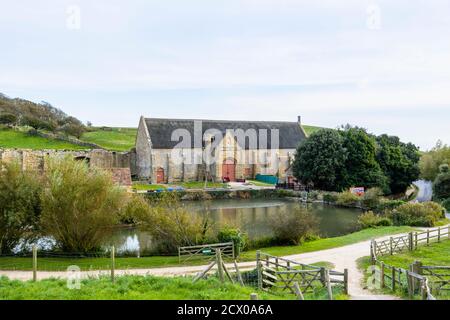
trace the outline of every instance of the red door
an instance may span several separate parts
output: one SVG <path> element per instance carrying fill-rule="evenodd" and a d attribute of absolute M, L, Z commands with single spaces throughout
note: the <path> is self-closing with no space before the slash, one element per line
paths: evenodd
<path fill-rule="evenodd" d="M 165 181 L 165 176 L 164 169 L 162 168 L 158 168 L 160 169 L 157 169 L 156 179 L 156 183 L 159 184 L 164 183 Z"/>
<path fill-rule="evenodd" d="M 235 181 L 236 179 L 235 174 L 236 168 L 235 161 L 233 160 L 227 160 L 223 163 L 222 170 L 222 174 L 223 178 L 227 178 L 231 181 Z"/>

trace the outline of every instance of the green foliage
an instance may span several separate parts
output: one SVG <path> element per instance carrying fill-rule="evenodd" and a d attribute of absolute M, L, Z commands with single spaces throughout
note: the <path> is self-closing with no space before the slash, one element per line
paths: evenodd
<path fill-rule="evenodd" d="M 435 147 L 430 151 L 424 154 L 421 158 L 420 163 L 421 177 L 426 180 L 430 181 L 434 181 L 440 172 L 439 169 L 442 164 L 450 165 L 450 147 L 442 144 L 439 140 Z"/>
<path fill-rule="evenodd" d="M 16 115 L 9 113 L 4 113 L 0 114 L 0 124 L 13 125 L 14 125 L 17 123 L 17 119 L 18 120 Z"/>
<path fill-rule="evenodd" d="M 277 213 L 271 220 L 271 224 L 274 234 L 275 242 L 280 245 L 297 245 L 311 237 L 313 237 L 317 234 L 318 222 L 317 218 L 311 212 L 304 208 L 299 208 L 290 213 L 279 211 Z"/>
<path fill-rule="evenodd" d="M 151 203 L 146 210 L 140 210 L 141 215 L 137 217 L 140 228 L 145 231 L 149 232 L 157 247 L 158 253 L 171 254 L 178 252 L 178 247 L 183 246 L 190 246 L 204 243 L 215 239 L 212 233 L 212 229 L 213 225 L 208 213 L 201 217 L 190 212 L 180 203 L 179 196 L 174 193 L 164 193 L 157 199 Z"/>
<path fill-rule="evenodd" d="M 403 225 L 414 226 L 431 227 L 435 226 L 437 222 L 445 217 L 445 212 L 444 208 L 440 205 L 434 202 L 426 202 L 424 203 L 406 203 L 400 206 L 388 213 L 389 218 L 393 221 L 394 225 Z"/>
<path fill-rule="evenodd" d="M 376 214 L 372 211 L 368 211 L 358 217 L 358 225 L 363 229 L 372 228 L 382 226 L 391 226 L 392 222 L 389 218 Z"/>
<path fill-rule="evenodd" d="M 335 204 L 338 199 L 339 193 L 327 192 L 323 194 L 323 201 L 330 204 Z"/>
<path fill-rule="evenodd" d="M 399 200 L 391 200 L 383 198 L 380 201 L 380 202 L 376 208 L 376 212 L 383 213 L 383 212 L 392 210 L 406 203 L 405 201 Z"/>
<path fill-rule="evenodd" d="M 62 251 L 69 252 L 86 252 L 98 249 L 104 241 L 118 221 L 120 212 L 125 202 L 126 192 L 114 184 L 109 173 L 97 168 L 89 168 L 85 162 L 77 161 L 67 158 L 60 159 L 50 158 L 48 162 L 45 174 L 45 186 L 41 196 L 42 204 L 41 226 L 45 234 L 54 238 Z"/>
<path fill-rule="evenodd" d="M 219 231 L 217 237 L 219 242 L 223 243 L 232 242 L 234 243 L 235 251 L 235 258 L 239 257 L 240 253 L 244 251 L 246 249 L 249 239 L 248 240 L 248 235 L 244 232 L 237 228 L 233 228 L 228 226 L 225 226 Z"/>
<path fill-rule="evenodd" d="M 342 189 L 342 173 L 345 168 L 344 165 L 347 158 L 347 152 L 343 145 L 343 139 L 339 133 L 335 130 L 328 129 L 324 129 L 312 134 L 309 138 L 302 142 L 298 148 L 293 166 L 294 174 L 304 184 L 308 185 L 312 184 L 315 188 L 323 190 L 333 191 Z"/>
<path fill-rule="evenodd" d="M 450 212 L 450 198 L 447 199 L 442 202 L 442 205 L 445 209 L 446 207 L 446 210 Z"/>
<path fill-rule="evenodd" d="M 363 187 L 367 188 L 378 187 L 386 191 L 388 187 L 388 180 L 377 161 L 376 155 L 377 153 L 377 146 L 375 138 L 367 133 L 365 129 L 347 126 L 339 131 L 344 140 L 343 146 L 348 151 L 348 156 L 345 162 L 344 188 L 355 187 Z"/>
<path fill-rule="evenodd" d="M 442 200 L 450 198 L 450 174 L 448 171 L 447 173 L 443 173 L 439 174 L 435 181 L 433 185 L 433 189 L 434 195 L 438 200 Z"/>
<path fill-rule="evenodd" d="M 374 209 L 378 207 L 380 205 L 383 194 L 382 190 L 379 188 L 372 188 L 367 190 L 362 198 L 362 203 L 365 208 Z"/>
<path fill-rule="evenodd" d="M 343 192 L 338 195 L 337 198 L 336 204 L 340 206 L 353 207 L 358 206 L 360 203 L 361 199 L 359 196 L 347 191 L 348 192 Z"/>
<path fill-rule="evenodd" d="M 395 136 L 382 135 L 377 138 L 378 149 L 377 154 L 377 160 L 389 180 L 389 186 L 391 193 L 397 194 L 405 192 L 410 185 L 419 178 L 420 173 L 419 164 L 420 156 L 418 148 L 414 145 L 410 143 L 406 144 L 401 142 L 399 138 Z"/>
<path fill-rule="evenodd" d="M 37 230 L 40 212 L 40 206 L 39 193 L 40 189 L 39 180 L 33 173 L 29 172 L 25 174 L 16 163 L 0 163 L 0 254 L 10 253 L 20 242 L 23 239 L 31 238 Z"/>

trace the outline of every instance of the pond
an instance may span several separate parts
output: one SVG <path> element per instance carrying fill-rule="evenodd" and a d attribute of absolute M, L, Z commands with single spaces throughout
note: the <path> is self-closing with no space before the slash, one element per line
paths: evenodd
<path fill-rule="evenodd" d="M 334 237 L 350 233 L 356 230 L 357 217 L 362 213 L 359 209 L 342 208 L 315 203 L 313 204 L 304 204 L 297 201 L 280 199 L 276 200 L 253 200 L 217 200 L 205 202 L 185 202 L 184 204 L 193 214 L 200 215 L 209 214 L 214 223 L 216 228 L 225 225 L 235 226 L 246 232 L 251 240 L 256 240 L 273 236 L 272 230 L 269 222 L 280 213 L 287 214 L 302 207 L 307 207 L 319 220 L 318 230 L 320 237 Z M 112 242 L 118 248 L 118 252 L 147 252 L 151 252 L 152 248 L 151 236 L 134 228 L 123 228 L 115 232 Z"/>

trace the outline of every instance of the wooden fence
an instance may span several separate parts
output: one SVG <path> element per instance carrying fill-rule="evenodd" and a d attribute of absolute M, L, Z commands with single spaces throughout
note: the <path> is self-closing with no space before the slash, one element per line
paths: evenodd
<path fill-rule="evenodd" d="M 223 243 L 202 245 L 185 247 L 179 247 L 178 253 L 179 257 L 179 262 L 182 263 L 192 259 L 200 259 L 211 260 L 215 259 L 216 255 L 216 251 L 220 250 L 222 257 L 231 259 L 235 260 L 235 250 L 233 241 L 228 243 Z"/>
<path fill-rule="evenodd" d="M 315 288 L 320 287 L 326 288 L 328 293 L 329 299 L 332 300 L 332 285 L 342 285 L 345 293 L 348 293 L 348 271 L 340 272 L 316 266 L 304 264 L 263 253 L 257 251 L 257 258 L 258 284 L 259 289 L 269 291 L 287 291 L 302 297 L 304 293 L 314 292 Z"/>
<path fill-rule="evenodd" d="M 379 279 L 381 288 L 388 288 L 394 291 L 399 290 L 407 292 L 410 298 L 419 295 L 425 300 L 436 300 L 434 295 L 438 295 L 443 291 L 450 291 L 450 267 L 444 266 L 423 266 L 421 262 L 417 261 L 410 265 L 409 271 L 407 270 L 386 264 L 379 260 L 379 256 L 388 255 L 393 255 L 407 250 L 412 251 L 416 249 L 421 245 L 428 245 L 450 239 L 450 226 L 446 227 L 440 227 L 419 232 L 411 232 L 405 236 L 391 237 L 387 240 L 379 241 L 372 240 L 370 249 L 372 264 L 379 266 Z"/>
<path fill-rule="evenodd" d="M 373 263 L 377 256 L 388 255 L 393 255 L 393 254 L 409 250 L 412 251 L 416 249 L 421 245 L 429 245 L 430 243 L 439 242 L 450 239 L 450 226 L 446 227 L 440 227 L 433 229 L 429 229 L 425 231 L 419 232 L 411 232 L 407 235 L 403 236 L 391 237 L 389 239 L 382 241 L 378 241 L 372 240 L 371 247 L 371 256 Z"/>

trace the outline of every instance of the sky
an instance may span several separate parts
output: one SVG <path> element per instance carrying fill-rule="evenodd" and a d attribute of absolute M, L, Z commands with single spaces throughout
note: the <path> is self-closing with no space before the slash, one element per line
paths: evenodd
<path fill-rule="evenodd" d="M 439 139 L 450 145 L 450 0 L 399 0 L 393 1 L 339 0 L 187 0 L 121 0 L 39 0 L 0 0 L 0 92 L 12 97 L 20 97 L 37 102 L 46 101 L 72 115 L 96 125 L 137 127 L 140 116 L 155 117 L 236 120 L 267 120 L 296 121 L 299 114 L 304 124 L 334 128 L 347 123 L 364 127 L 376 134 L 386 133 L 400 136 L 403 141 L 416 143 L 423 151 L 432 148 Z"/>

